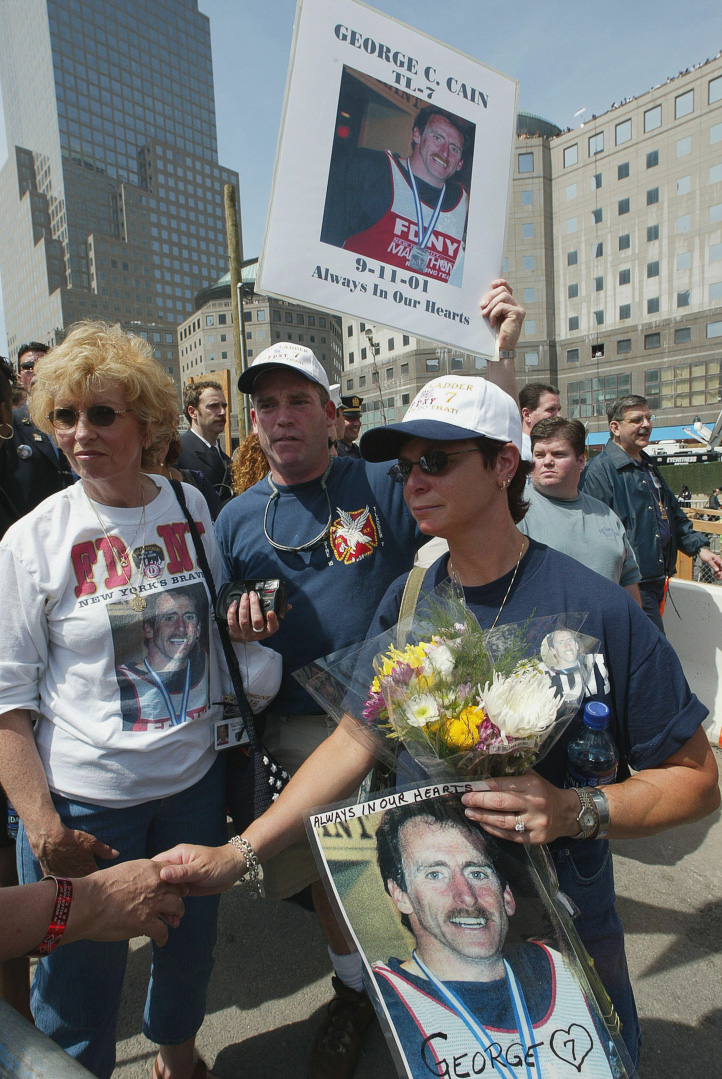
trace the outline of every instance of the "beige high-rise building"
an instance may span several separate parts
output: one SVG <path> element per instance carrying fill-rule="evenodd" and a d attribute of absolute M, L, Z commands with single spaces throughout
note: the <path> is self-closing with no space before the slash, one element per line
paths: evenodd
<path fill-rule="evenodd" d="M 638 98 L 624 100 L 575 129 L 563 132 L 546 121 L 521 113 L 518 122 L 503 270 L 528 313 L 516 354 L 517 382 L 550 381 L 560 386 L 563 414 L 583 419 L 594 443 L 606 441 L 606 403 L 629 391 L 647 396 L 656 416 L 656 437 L 686 437 L 681 429 L 699 415 L 705 421 L 715 420 L 722 403 L 722 60 L 719 56 L 665 81 Z M 344 320 L 344 392 L 367 393 L 365 426 L 400 418 L 417 389 L 437 373 L 483 371 L 485 362 L 382 327 L 370 327 L 378 349 L 375 358 L 358 320 Z"/>

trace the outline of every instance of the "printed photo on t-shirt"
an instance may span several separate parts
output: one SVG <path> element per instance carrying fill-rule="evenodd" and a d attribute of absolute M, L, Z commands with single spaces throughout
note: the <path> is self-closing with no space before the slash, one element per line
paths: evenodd
<path fill-rule="evenodd" d="M 123 730 L 132 731 L 162 730 L 198 718 L 209 708 L 209 647 L 208 598 L 203 584 L 194 581 L 175 588 L 150 592 L 145 597 L 145 608 L 137 612 L 128 601 L 107 606 L 114 648 L 116 672 L 120 691 Z"/>

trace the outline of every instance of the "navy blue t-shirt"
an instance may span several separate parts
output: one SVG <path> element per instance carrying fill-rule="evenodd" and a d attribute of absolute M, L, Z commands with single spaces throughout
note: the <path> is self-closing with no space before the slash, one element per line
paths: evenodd
<path fill-rule="evenodd" d="M 522 622 L 537 617 L 579 612 L 588 614 L 580 632 L 598 639 L 601 645 L 590 663 L 592 674 L 585 695 L 605 702 L 610 707 L 610 729 L 620 754 L 619 781 L 628 777 L 630 764 L 636 770 L 655 767 L 673 755 L 695 733 L 709 711 L 690 690 L 675 651 L 624 589 L 586 568 L 580 562 L 532 540 L 519 566 L 518 574 L 504 606 L 499 625 Z M 483 628 L 492 626 L 511 581 L 513 571 L 485 586 L 464 588 L 465 600 Z M 566 745 L 581 731 L 583 706 L 537 770 L 554 785 L 563 787 L 566 769 Z M 396 625 L 406 576 L 393 583 L 380 604 L 368 633 L 370 638 Z M 430 567 L 424 579 L 421 598 L 447 578 L 445 555 Z"/>
<path fill-rule="evenodd" d="M 362 643 L 379 602 L 391 581 L 412 567 L 415 552 L 427 538 L 420 534 L 404 502 L 403 487 L 389 479 L 387 463 L 377 465 L 348 458 L 335 458 L 327 482 L 331 511 L 331 533 L 312 550 L 299 552 L 278 551 L 266 540 L 263 521 L 273 491 L 266 478 L 224 506 L 214 527 L 225 565 L 226 580 L 281 577 L 288 587 L 288 601 L 292 607 L 277 633 L 265 643 L 283 656 L 283 681 L 273 707 L 288 713 L 319 712 L 319 707 L 292 676 L 293 671 L 323 656 Z M 275 542 L 290 546 L 306 543 L 323 531 L 330 510 L 319 479 L 288 486 L 278 484 L 279 498 L 274 498 L 268 509 L 266 529 Z"/>

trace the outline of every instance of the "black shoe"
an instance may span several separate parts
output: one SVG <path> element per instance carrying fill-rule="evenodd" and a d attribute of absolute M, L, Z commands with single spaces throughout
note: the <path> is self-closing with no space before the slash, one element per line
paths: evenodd
<path fill-rule="evenodd" d="M 335 976 L 331 981 L 336 995 L 328 1004 L 326 1014 L 316 1037 L 312 1051 L 307 1079 L 352 1079 L 363 1035 L 375 1016 L 373 1005 L 365 991 L 357 991 L 347 986 Z"/>

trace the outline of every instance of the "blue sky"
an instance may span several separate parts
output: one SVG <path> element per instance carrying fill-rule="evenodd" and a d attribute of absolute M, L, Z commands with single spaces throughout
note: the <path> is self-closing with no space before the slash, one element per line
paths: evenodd
<path fill-rule="evenodd" d="M 561 127 L 576 126 L 575 111 L 586 106 L 588 116 L 606 111 L 613 102 L 627 96 L 638 96 L 683 69 L 716 54 L 722 46 L 722 4 L 717 0 L 605 0 L 518 0 L 512 5 L 484 0 L 453 0 L 445 5 L 429 0 L 377 0 L 376 7 L 519 80 L 519 107 L 553 121 Z M 294 20 L 295 0 L 199 0 L 199 7 L 211 20 L 220 163 L 240 172 L 244 252 L 247 258 L 259 253 L 271 180 Z M 6 158 L 4 123 L 0 115 L 0 163 Z M 0 297 L 0 353 L 7 345 Z"/>

